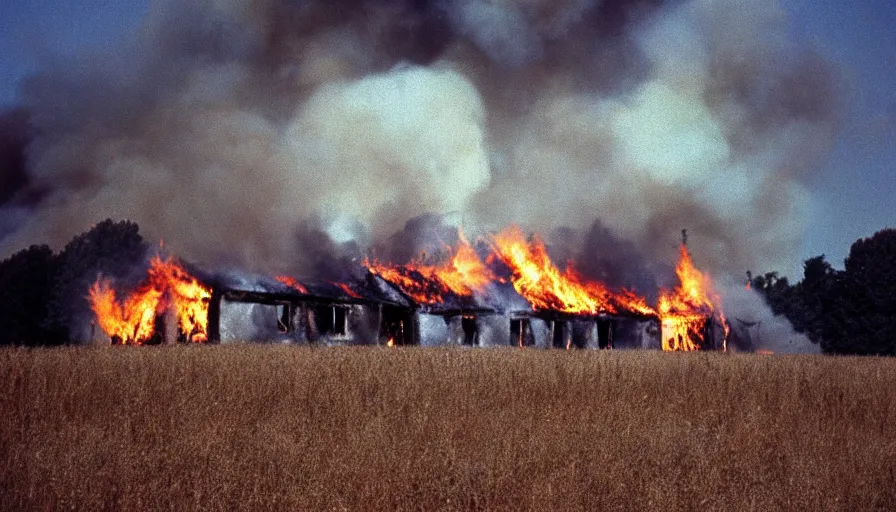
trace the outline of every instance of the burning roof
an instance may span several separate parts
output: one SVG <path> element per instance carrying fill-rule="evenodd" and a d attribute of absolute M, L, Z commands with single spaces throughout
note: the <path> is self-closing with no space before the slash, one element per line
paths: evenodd
<path fill-rule="evenodd" d="M 693 351 L 701 348 L 700 340 L 706 339 L 701 332 L 705 327 L 706 319 L 715 316 L 717 305 L 721 302 L 708 275 L 696 269 L 687 248 L 685 238 L 679 248 L 679 261 L 676 267 L 676 273 L 680 282 L 679 286 L 670 291 L 663 291 L 660 297 L 658 307 L 663 323 L 662 350 L 684 351 Z M 723 344 L 730 329 L 722 311 L 717 309 L 724 331 Z"/>
<path fill-rule="evenodd" d="M 727 337 L 728 326 L 718 305 L 720 301 L 708 276 L 696 269 L 683 241 L 676 270 L 680 283 L 670 291 L 662 290 L 657 308 L 649 306 L 646 299 L 629 290 L 611 288 L 602 283 L 585 279 L 569 264 L 564 271 L 553 263 L 544 244 L 538 236 L 527 237 L 519 227 L 512 226 L 472 245 L 461 232 L 456 247 L 447 246 L 441 262 L 428 263 L 424 257 L 406 264 L 393 264 L 367 259 L 362 263 L 368 272 L 342 281 L 228 274 L 216 276 L 214 286 L 203 284 L 174 259 L 151 259 L 147 279 L 120 302 L 108 281 L 100 277 L 91 289 L 90 301 L 100 326 L 114 340 L 124 343 L 144 343 L 152 336 L 157 316 L 168 310 L 175 312 L 181 334 L 190 341 L 200 342 L 208 339 L 208 313 L 213 288 L 236 300 L 342 303 L 347 304 L 380 304 L 444 315 L 475 313 L 509 313 L 556 318 L 621 316 L 659 318 L 662 322 L 663 350 L 693 350 L 704 348 L 708 323 L 718 314 Z"/>
<path fill-rule="evenodd" d="M 174 258 L 163 259 L 158 256 L 151 259 L 146 279 L 122 301 L 117 300 L 115 291 L 109 281 L 100 277 L 90 289 L 88 298 L 99 325 L 115 342 L 141 344 L 146 342 L 154 335 L 156 316 L 168 310 L 174 312 L 180 330 L 190 342 L 203 342 L 208 340 L 208 308 L 212 293 L 211 287 L 205 285 L 195 278 Z"/>

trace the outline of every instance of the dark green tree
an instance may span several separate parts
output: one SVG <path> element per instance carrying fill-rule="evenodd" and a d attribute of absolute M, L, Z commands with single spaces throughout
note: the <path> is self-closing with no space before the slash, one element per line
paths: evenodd
<path fill-rule="evenodd" d="M 0 263 L 0 345 L 22 345 L 31 346 L 60 344 L 65 342 L 64 333 L 49 326 L 47 322 L 48 306 L 58 270 L 58 259 L 48 246 L 34 246 L 13 255 Z"/>
<path fill-rule="evenodd" d="M 782 314 L 787 315 L 790 313 L 791 303 L 793 299 L 793 288 L 786 277 L 779 277 L 777 272 L 770 272 L 756 277 L 751 280 L 751 288 L 762 294 L 772 310 L 773 314 L 780 315 Z"/>
<path fill-rule="evenodd" d="M 792 294 L 788 317 L 793 325 L 797 332 L 805 333 L 813 343 L 819 343 L 829 335 L 829 325 L 828 318 L 829 312 L 834 306 L 833 287 L 840 275 L 825 259 L 824 254 L 805 260 L 804 265 L 804 279 L 795 286 Z"/>
<path fill-rule="evenodd" d="M 845 270 L 835 275 L 828 293 L 829 298 L 824 308 L 826 327 L 822 341 L 823 351 L 831 353 L 896 355 L 896 229 L 885 229 L 868 238 L 858 240 L 852 245 L 849 255 L 845 261 Z"/>
<path fill-rule="evenodd" d="M 813 343 L 820 343 L 828 334 L 829 325 L 828 316 L 833 301 L 832 288 L 838 278 L 838 274 L 825 259 L 824 254 L 805 260 L 803 280 L 792 286 L 786 277 L 779 277 L 776 272 L 770 272 L 752 279 L 751 284 L 752 288 L 762 294 L 775 315 L 784 315 L 790 321 L 796 331 L 805 334 Z"/>

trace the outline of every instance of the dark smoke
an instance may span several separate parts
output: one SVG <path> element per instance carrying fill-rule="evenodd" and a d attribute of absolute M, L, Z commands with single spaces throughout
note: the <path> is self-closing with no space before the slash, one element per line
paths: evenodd
<path fill-rule="evenodd" d="M 27 160 L 3 168 L 0 202 L 0 232 L 0 257 L 37 242 L 58 246 L 105 217 L 135 220 L 151 240 L 161 238 L 171 251 L 205 266 L 238 265 L 253 270 L 335 275 L 372 249 L 378 257 L 400 261 L 430 247 L 436 237 L 414 234 L 462 224 L 471 239 L 515 222 L 530 231 L 584 236 L 583 241 L 569 240 L 566 250 L 584 274 L 641 290 L 674 261 L 680 228 L 690 229 L 695 258 L 717 274 L 740 273 L 747 268 L 779 268 L 800 244 L 811 197 L 807 183 L 832 142 L 839 100 L 837 71 L 810 49 L 792 42 L 778 1 L 467 0 L 443 1 L 189 1 L 157 0 L 139 30 L 113 50 L 45 64 L 25 84 L 22 109 L 29 124 Z M 10 155 L 23 155 L 21 140 L 14 138 Z M 23 209 L 22 194 L 34 194 Z"/>
<path fill-rule="evenodd" d="M 0 113 L 0 206 L 12 200 L 28 183 L 28 175 L 26 169 L 26 151 L 29 138 L 27 127 L 27 114 L 22 110 L 9 110 Z"/>

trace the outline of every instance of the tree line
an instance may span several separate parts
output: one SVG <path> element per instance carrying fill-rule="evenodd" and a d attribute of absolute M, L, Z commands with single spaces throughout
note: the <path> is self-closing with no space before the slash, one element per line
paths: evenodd
<path fill-rule="evenodd" d="M 819 344 L 823 352 L 833 354 L 896 355 L 896 229 L 884 229 L 867 238 L 858 240 L 852 245 L 843 270 L 834 269 L 822 255 L 805 260 L 803 279 L 792 286 L 786 277 L 779 277 L 775 271 L 754 277 L 748 275 L 752 288 L 762 294 L 774 313 L 788 318 L 797 332 L 803 333 L 813 342 Z"/>

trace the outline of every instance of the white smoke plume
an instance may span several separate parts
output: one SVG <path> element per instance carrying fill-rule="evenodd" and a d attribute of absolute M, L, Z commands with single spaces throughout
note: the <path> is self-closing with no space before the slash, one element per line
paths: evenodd
<path fill-rule="evenodd" d="M 728 320 L 732 331 L 728 341 L 728 349 L 735 351 L 767 351 L 775 354 L 820 353 L 820 347 L 812 342 L 803 334 L 795 332 L 789 321 L 784 316 L 775 316 L 760 294 L 748 289 L 744 285 L 728 281 L 722 288 L 725 311 L 730 312 Z"/>
<path fill-rule="evenodd" d="M 136 220 L 145 236 L 163 239 L 169 250 L 202 265 L 234 265 L 256 270 L 307 272 L 308 230 L 326 233 L 334 245 L 350 243 L 360 251 L 385 241 L 412 219 L 428 212 L 458 215 L 471 236 L 517 222 L 529 231 L 585 233 L 596 219 L 653 261 L 669 264 L 675 259 L 680 228 L 690 230 L 695 260 L 718 275 L 790 265 L 802 238 L 811 195 L 807 182 L 831 144 L 838 114 L 838 75 L 820 56 L 790 40 L 784 15 L 775 0 L 590 1 L 509 0 L 293 1 L 159 0 L 137 33 L 114 52 L 44 65 L 22 90 L 32 136 L 28 149 L 27 180 L 0 211 L 22 221 L 0 240 L 2 258 L 34 242 L 59 246 L 105 217 Z"/>

